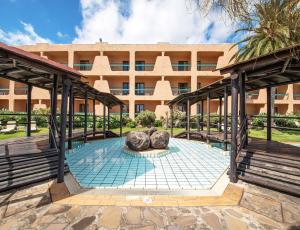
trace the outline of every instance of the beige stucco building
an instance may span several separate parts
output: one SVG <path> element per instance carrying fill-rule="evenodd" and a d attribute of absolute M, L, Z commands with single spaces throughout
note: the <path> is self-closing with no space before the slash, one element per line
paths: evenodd
<path fill-rule="evenodd" d="M 102 42 L 93 44 L 65 44 L 67 45 L 41 43 L 34 45 L 21 46 L 22 49 L 64 64 L 76 69 L 86 76 L 86 81 L 98 90 L 112 93 L 124 101 L 126 105 L 126 110 L 132 119 L 140 110 L 150 110 L 156 113 L 157 119 L 165 115 L 168 110 L 167 102 L 181 93 L 195 90 L 200 87 L 205 86 L 224 77 L 219 72 L 214 70 L 228 65 L 232 56 L 236 51 L 235 47 L 231 50 L 232 44 L 171 44 L 167 43 L 149 44 L 110 44 Z M 21 84 L 0 78 L 0 107 L 14 111 L 26 111 L 26 88 Z M 300 112 L 300 84 L 279 87 L 276 89 L 275 112 L 284 113 Z M 256 114 L 266 111 L 266 92 L 263 90 L 247 94 L 247 109 L 249 114 Z M 33 109 L 49 107 L 50 101 L 49 92 L 34 87 L 32 96 L 33 102 Z M 77 100 L 75 104 L 75 112 L 83 111 L 83 101 Z M 211 101 L 211 112 L 218 112 L 218 101 Z M 96 113 L 101 115 L 102 105 L 96 105 Z M 197 114 L 197 105 L 193 105 L 191 115 Z M 118 108 L 112 108 L 112 112 L 118 112 Z M 89 111 L 93 108 L 90 102 Z"/>

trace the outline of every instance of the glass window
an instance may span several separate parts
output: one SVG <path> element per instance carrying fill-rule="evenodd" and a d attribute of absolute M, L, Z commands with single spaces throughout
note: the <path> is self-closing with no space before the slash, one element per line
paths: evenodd
<path fill-rule="evenodd" d="M 87 70 L 89 70 L 89 63 L 90 65 L 89 60 L 80 60 L 80 70 L 84 70 L 82 71 Z"/>
<path fill-rule="evenodd" d="M 188 69 L 188 61 L 178 61 L 178 71 L 187 71 Z"/>
<path fill-rule="evenodd" d="M 136 61 L 135 66 L 136 71 L 145 71 L 145 61 Z"/>
<path fill-rule="evenodd" d="M 123 63 L 122 67 L 123 71 L 129 71 L 129 61 L 123 61 Z"/>
<path fill-rule="evenodd" d="M 200 71 L 201 71 L 201 61 L 197 61 L 197 70 Z"/>
<path fill-rule="evenodd" d="M 141 113 L 139 112 L 144 111 L 144 104 L 136 104 L 135 107 L 135 113 Z"/>
<path fill-rule="evenodd" d="M 129 93 L 129 83 L 127 82 L 123 82 L 123 86 L 122 95 L 128 95 Z"/>
<path fill-rule="evenodd" d="M 183 93 L 187 93 L 188 91 L 188 83 L 178 83 L 178 92 L 179 94 Z"/>
<path fill-rule="evenodd" d="M 135 89 L 136 95 L 145 95 L 145 87 L 144 83 L 136 83 L 135 85 Z"/>

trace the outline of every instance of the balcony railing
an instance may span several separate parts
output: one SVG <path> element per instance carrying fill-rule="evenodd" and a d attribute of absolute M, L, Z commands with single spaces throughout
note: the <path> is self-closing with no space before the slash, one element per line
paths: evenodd
<path fill-rule="evenodd" d="M 74 69 L 82 71 L 88 71 L 92 69 L 93 64 L 89 64 L 88 63 L 84 64 L 74 64 Z"/>
<path fill-rule="evenodd" d="M 110 88 L 110 92 L 114 95 L 129 95 L 129 89 L 117 88 Z"/>
<path fill-rule="evenodd" d="M 281 100 L 285 98 L 286 96 L 287 98 L 289 94 L 287 93 L 276 93 L 275 95 L 274 93 L 274 98 L 277 100 Z"/>
<path fill-rule="evenodd" d="M 173 71 L 190 71 L 191 69 L 191 64 L 185 63 L 187 64 L 184 64 L 172 63 L 172 67 Z"/>
<path fill-rule="evenodd" d="M 293 99 L 296 100 L 300 100 L 300 93 L 297 93 L 293 94 Z"/>
<path fill-rule="evenodd" d="M 216 69 L 217 65 L 216 63 L 200 63 L 202 64 L 197 64 L 197 70 L 200 71 L 211 71 Z"/>
<path fill-rule="evenodd" d="M 27 87 L 16 87 L 14 90 L 14 94 L 17 95 L 27 95 L 28 89 Z"/>
<path fill-rule="evenodd" d="M 249 100 L 257 99 L 259 95 L 259 93 L 246 93 L 246 100 L 250 101 Z"/>
<path fill-rule="evenodd" d="M 9 88 L 0 88 L 0 95 L 8 95 L 9 93 Z"/>
<path fill-rule="evenodd" d="M 114 71 L 129 71 L 129 64 L 117 63 L 112 63 L 111 65 L 110 63 L 111 70 Z"/>
<path fill-rule="evenodd" d="M 191 89 L 189 88 L 182 88 L 172 87 L 172 94 L 175 96 L 185 93 L 187 93 L 191 91 Z"/>
<path fill-rule="evenodd" d="M 135 70 L 138 71 L 153 71 L 154 67 L 154 64 L 152 63 L 149 63 L 145 64 L 135 64 Z"/>
<path fill-rule="evenodd" d="M 153 95 L 154 91 L 155 88 L 153 87 L 154 88 L 150 87 L 146 87 L 148 88 L 140 89 L 135 89 L 135 95 L 140 96 L 149 95 L 147 96 L 152 95 Z"/>

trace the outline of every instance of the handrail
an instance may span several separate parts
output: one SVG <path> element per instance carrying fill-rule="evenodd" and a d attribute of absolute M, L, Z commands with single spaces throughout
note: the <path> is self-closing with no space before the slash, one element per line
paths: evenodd
<path fill-rule="evenodd" d="M 236 160 L 238 160 L 240 155 L 241 151 L 245 144 L 247 139 L 247 130 L 248 122 L 248 118 L 246 115 L 245 117 L 240 125 L 240 127 L 238 131 L 236 136 L 237 142 L 238 143 L 239 143 L 237 147 L 237 153 Z"/>
<path fill-rule="evenodd" d="M 58 153 L 59 150 L 57 142 L 56 137 L 56 136 L 57 135 L 59 137 L 58 131 L 57 131 L 57 127 L 54 121 L 52 114 L 50 114 L 49 116 L 50 120 L 49 118 L 48 123 L 50 132 L 54 145 L 55 148 Z M 53 125 L 55 130 L 52 129 L 52 123 Z M 54 131 L 57 132 L 56 133 L 57 134 L 55 135 Z"/>

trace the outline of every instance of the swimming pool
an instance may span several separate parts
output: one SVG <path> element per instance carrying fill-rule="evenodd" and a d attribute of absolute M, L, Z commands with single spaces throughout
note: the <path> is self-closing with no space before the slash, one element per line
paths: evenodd
<path fill-rule="evenodd" d="M 141 157 L 133 156 L 124 152 L 123 147 L 125 142 L 125 138 L 110 138 L 112 139 L 98 140 L 79 145 L 72 150 L 66 153 L 66 159 L 72 173 L 81 186 L 87 188 L 106 188 L 129 189 L 180 190 L 193 190 L 210 189 L 224 172 L 228 168 L 229 162 L 229 156 L 224 154 L 222 150 L 214 147 L 210 147 L 206 144 L 201 142 L 174 138 L 170 139 L 168 154 L 160 157 Z"/>

